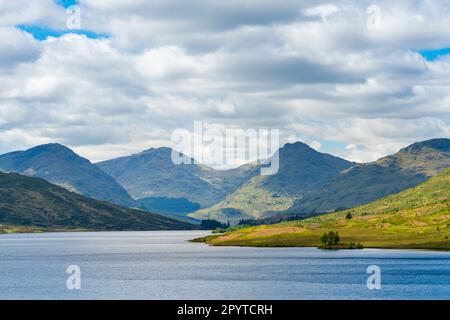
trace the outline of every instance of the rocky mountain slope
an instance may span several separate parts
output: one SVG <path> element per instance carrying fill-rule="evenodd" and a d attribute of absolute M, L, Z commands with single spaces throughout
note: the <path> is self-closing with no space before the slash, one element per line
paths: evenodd
<path fill-rule="evenodd" d="M 107 201 L 115 204 L 132 207 L 137 205 L 124 188 L 119 185 L 112 177 L 106 174 L 86 159 L 81 157 L 70 149 L 60 144 L 48 144 L 35 147 L 25 151 L 18 151 L 5 154 L 0 156 L 0 171 L 7 172 L 13 172 L 32 177 L 39 177 L 66 189 L 95 199 Z"/>

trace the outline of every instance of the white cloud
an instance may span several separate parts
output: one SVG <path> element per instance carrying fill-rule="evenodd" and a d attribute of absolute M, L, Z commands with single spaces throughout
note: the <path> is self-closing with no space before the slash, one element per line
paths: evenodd
<path fill-rule="evenodd" d="M 339 10 L 337 6 L 331 4 L 327 4 L 325 5 L 321 5 L 306 9 L 302 12 L 307 16 L 319 16 L 322 20 L 322 21 L 326 22 L 329 16 L 336 14 Z"/>
<path fill-rule="evenodd" d="M 450 136 L 450 57 L 431 62 L 425 60 L 416 50 L 450 47 L 450 4 L 441 2 L 421 1 L 378 1 L 382 16 L 379 29 L 367 29 L 367 8 L 372 2 L 338 1 L 334 3 L 306 1 L 248 1 L 245 5 L 236 0 L 223 2 L 195 0 L 189 1 L 118 1 L 100 0 L 80 1 L 82 26 L 91 31 L 110 35 L 105 39 L 93 39 L 80 35 L 68 35 L 36 42 L 29 34 L 14 27 L 18 24 L 37 24 L 64 29 L 67 13 L 53 1 L 0 1 L 0 151 L 4 152 L 51 141 L 67 144 L 92 160 L 100 160 L 157 146 L 170 145 L 170 131 L 180 127 L 190 129 L 194 120 L 202 120 L 218 127 L 280 128 L 285 136 L 297 137 L 326 152 L 330 151 L 324 141 L 335 141 L 340 147 L 331 151 L 352 160 L 370 161 L 417 140 Z"/>

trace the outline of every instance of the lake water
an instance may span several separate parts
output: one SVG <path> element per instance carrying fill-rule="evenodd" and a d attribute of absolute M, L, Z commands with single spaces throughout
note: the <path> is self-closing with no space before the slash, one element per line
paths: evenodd
<path fill-rule="evenodd" d="M 381 250 L 357 250 L 325 251 L 312 248 L 258 248 L 212 247 L 203 244 L 186 242 L 187 240 L 207 233 L 199 231 L 175 231 L 171 232 L 109 232 L 28 234 L 0 235 L 0 299 L 450 299 L 450 253 L 421 251 Z M 78 265 L 81 270 L 81 290 L 68 290 L 66 286 L 66 270 L 69 265 Z M 371 290 L 367 289 L 367 279 L 370 275 L 366 272 L 368 265 L 378 265 L 381 270 L 381 290 Z"/>

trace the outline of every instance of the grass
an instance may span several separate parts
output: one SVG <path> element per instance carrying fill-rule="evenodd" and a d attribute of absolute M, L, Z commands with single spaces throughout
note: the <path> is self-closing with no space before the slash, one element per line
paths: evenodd
<path fill-rule="evenodd" d="M 440 250 L 450 250 L 450 169 L 418 186 L 398 194 L 387 197 L 363 206 L 341 212 L 328 214 L 304 220 L 300 220 L 271 225 L 264 225 L 247 228 L 219 235 L 210 236 L 204 239 L 197 239 L 212 245 L 229 246 L 286 247 L 321 247 L 320 237 L 326 232 L 332 231 L 339 232 L 342 246 L 348 246 L 352 243 L 360 243 L 367 248 L 435 249 Z"/>
<path fill-rule="evenodd" d="M 76 232 L 89 231 L 93 231 L 95 230 L 91 230 L 79 228 L 72 228 L 52 227 L 54 228 L 48 227 L 38 227 L 26 226 L 8 225 L 4 225 L 0 224 L 0 234 L 4 234 L 27 233 L 33 233 L 56 232 Z"/>

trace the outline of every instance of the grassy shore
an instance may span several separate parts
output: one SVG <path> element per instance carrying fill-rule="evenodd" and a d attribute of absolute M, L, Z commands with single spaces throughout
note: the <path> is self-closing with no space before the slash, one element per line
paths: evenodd
<path fill-rule="evenodd" d="M 325 233 L 331 231 L 338 232 L 341 239 L 340 246 L 344 247 L 352 243 L 362 243 L 365 248 L 429 249 L 436 250 L 450 250 L 450 169 L 416 187 L 395 195 L 353 209 L 303 220 L 287 222 L 273 225 L 265 225 L 241 229 L 223 234 L 209 236 L 196 240 L 219 246 L 289 247 L 319 247 L 321 243 L 321 236 Z"/>
<path fill-rule="evenodd" d="M 56 232 L 75 232 L 92 231 L 92 230 L 77 228 L 63 228 L 59 227 L 51 228 L 38 227 L 28 226 L 3 225 L 0 225 L 0 234 L 4 234 L 27 233 L 33 233 Z"/>

